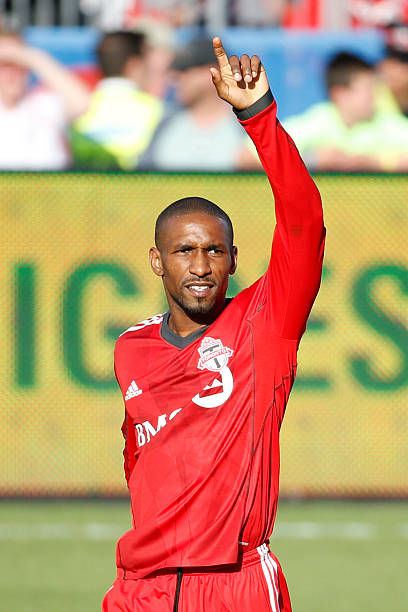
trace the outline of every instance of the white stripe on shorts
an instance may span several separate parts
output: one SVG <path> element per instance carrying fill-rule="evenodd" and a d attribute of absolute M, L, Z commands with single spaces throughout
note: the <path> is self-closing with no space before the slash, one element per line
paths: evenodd
<path fill-rule="evenodd" d="M 269 565 L 271 571 L 274 589 L 276 597 L 277 605 L 279 611 L 279 600 L 278 577 L 278 568 L 277 564 L 274 559 L 270 556 L 269 551 L 269 550 L 266 544 L 265 545 L 267 553 L 265 559 L 267 565 Z"/>
<path fill-rule="evenodd" d="M 256 548 L 260 557 L 262 569 L 263 571 L 268 588 L 269 596 L 272 612 L 280 612 L 279 603 L 279 598 L 277 584 L 277 563 L 269 556 L 269 550 L 268 545 L 264 544 Z"/>

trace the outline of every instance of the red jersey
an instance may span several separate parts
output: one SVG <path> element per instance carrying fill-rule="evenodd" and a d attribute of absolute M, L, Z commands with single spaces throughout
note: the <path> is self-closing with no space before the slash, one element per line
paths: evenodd
<path fill-rule="evenodd" d="M 276 118 L 276 106 L 275 102 L 250 119 L 241 122 L 256 146 L 274 193 L 277 220 L 268 270 L 259 280 L 236 296 L 211 325 L 185 338 L 178 337 L 166 326 L 166 315 L 157 315 L 129 329 L 119 337 L 115 350 L 115 369 L 126 407 L 123 431 L 125 439 L 125 472 L 130 492 L 133 527 L 120 538 L 117 548 L 117 565 L 124 570 L 124 577 L 140 578 L 160 568 L 216 565 L 236 563 L 240 552 L 254 549 L 269 539 L 273 528 L 278 496 L 279 466 L 279 431 L 289 394 L 295 377 L 297 348 L 310 310 L 319 287 L 323 254 L 324 230 L 320 196 L 293 143 Z"/>

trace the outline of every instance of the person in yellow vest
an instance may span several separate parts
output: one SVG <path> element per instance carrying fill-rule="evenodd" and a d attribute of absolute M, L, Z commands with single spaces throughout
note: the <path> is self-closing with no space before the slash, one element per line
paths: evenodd
<path fill-rule="evenodd" d="M 282 124 L 295 142 L 307 166 L 315 171 L 360 172 L 408 172 L 408 119 L 398 112 L 380 110 L 376 108 L 376 88 L 377 80 L 375 67 L 359 57 L 342 51 L 332 58 L 326 69 L 326 82 L 329 100 L 313 105 L 300 115 L 287 118 Z"/>
<path fill-rule="evenodd" d="M 70 138 L 75 165 L 80 168 L 133 170 L 137 168 L 139 157 L 149 144 L 153 133 L 163 114 L 163 105 L 160 99 L 142 90 L 143 82 L 144 60 L 146 51 L 145 40 L 143 33 L 127 31 L 119 31 L 104 34 L 97 48 L 98 61 L 103 77 L 93 93 L 88 110 L 71 125 Z"/>
<path fill-rule="evenodd" d="M 385 56 L 378 66 L 382 80 L 381 85 L 378 89 L 377 96 L 377 105 L 379 109 L 386 111 L 401 113 L 408 118 L 408 25 L 400 24 L 387 27 L 385 31 L 385 39 L 386 43 Z"/>

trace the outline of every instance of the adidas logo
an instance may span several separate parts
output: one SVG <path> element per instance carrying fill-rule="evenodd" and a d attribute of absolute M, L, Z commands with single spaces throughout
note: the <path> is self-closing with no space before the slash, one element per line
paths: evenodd
<path fill-rule="evenodd" d="M 141 389 L 139 389 L 135 381 L 133 380 L 129 386 L 126 393 L 125 397 L 125 401 L 127 401 L 139 395 L 143 392 Z"/>

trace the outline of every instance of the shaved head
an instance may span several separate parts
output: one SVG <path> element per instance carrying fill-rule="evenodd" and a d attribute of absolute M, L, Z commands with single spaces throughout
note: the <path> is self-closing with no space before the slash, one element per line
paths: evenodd
<path fill-rule="evenodd" d="M 219 219 L 224 222 L 231 248 L 233 244 L 233 229 L 231 221 L 228 215 L 218 206 L 209 200 L 199 197 L 187 197 L 178 200 L 169 205 L 161 212 L 156 221 L 155 230 L 155 242 L 158 249 L 162 243 L 163 232 L 167 221 L 171 218 L 198 212 L 206 214 Z"/>

